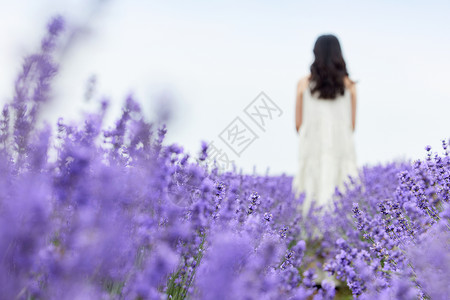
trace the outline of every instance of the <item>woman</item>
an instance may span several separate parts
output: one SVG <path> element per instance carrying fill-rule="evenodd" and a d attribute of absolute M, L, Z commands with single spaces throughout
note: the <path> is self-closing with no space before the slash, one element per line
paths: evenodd
<path fill-rule="evenodd" d="M 313 200 L 316 204 L 328 206 L 331 202 L 331 198 L 336 187 L 341 188 L 348 175 L 355 176 L 357 172 L 356 158 L 353 137 L 356 119 L 356 105 L 357 101 L 355 83 L 349 77 L 338 39 L 333 34 L 319 36 L 314 46 L 315 59 L 310 68 L 311 74 L 301 79 L 298 83 L 297 89 L 295 118 L 296 122 L 296 129 L 299 134 L 299 162 L 298 171 L 293 181 L 293 189 L 298 197 L 301 192 L 306 192 L 306 197 L 303 206 L 303 214 L 307 213 Z"/>

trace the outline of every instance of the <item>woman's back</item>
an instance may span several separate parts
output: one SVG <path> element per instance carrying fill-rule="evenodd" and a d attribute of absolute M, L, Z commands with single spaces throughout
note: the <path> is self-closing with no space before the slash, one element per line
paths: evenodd
<path fill-rule="evenodd" d="M 312 153 L 304 153 L 311 155 L 311 159 L 319 157 L 314 154 L 320 152 L 325 155 L 329 155 L 339 157 L 350 155 L 349 151 L 353 136 L 352 132 L 351 115 L 351 98 L 349 89 L 345 89 L 344 95 L 339 95 L 333 100 L 318 99 L 317 95 L 312 95 L 309 87 L 304 91 L 303 102 L 303 123 L 300 129 L 300 137 L 308 143 L 306 150 L 316 150 Z"/>

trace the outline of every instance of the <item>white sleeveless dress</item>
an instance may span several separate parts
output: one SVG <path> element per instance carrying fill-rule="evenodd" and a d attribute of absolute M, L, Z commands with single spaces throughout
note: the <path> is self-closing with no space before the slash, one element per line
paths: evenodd
<path fill-rule="evenodd" d="M 318 93 L 311 95 L 310 86 L 303 92 L 303 107 L 302 124 L 299 131 L 299 160 L 298 171 L 294 177 L 292 187 L 297 196 L 303 192 L 307 193 L 303 207 L 304 215 L 309 209 L 313 200 L 319 205 L 331 205 L 331 197 L 337 187 L 342 189 L 344 181 L 348 179 L 348 175 L 356 176 L 358 172 L 352 128 L 351 107 L 351 93 L 346 87 L 344 95 L 338 94 L 334 100 L 324 99 L 318 99 Z"/>

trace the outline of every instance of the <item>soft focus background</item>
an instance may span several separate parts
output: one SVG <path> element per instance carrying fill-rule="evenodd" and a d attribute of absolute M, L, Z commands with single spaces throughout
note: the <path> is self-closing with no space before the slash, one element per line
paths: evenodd
<path fill-rule="evenodd" d="M 246 117 L 243 110 L 262 90 L 283 110 L 283 115 L 270 123 L 265 133 L 255 130 L 260 137 L 238 158 L 228 149 L 229 156 L 246 171 L 266 172 L 295 174 L 297 162 L 297 139 L 294 123 L 295 90 L 297 81 L 308 72 L 313 59 L 312 48 L 319 34 L 332 33 L 339 38 L 351 78 L 358 81 L 358 111 L 355 137 L 359 165 L 405 158 L 421 158 L 425 155 L 424 146 L 429 144 L 438 150 L 442 139 L 450 137 L 450 91 L 449 86 L 450 54 L 450 28 L 446 19 L 450 12 L 450 1 L 377 1 L 368 2 L 304 1 L 189 1 L 68 1 L 30 0 L 10 1 L 0 0 L 0 104 L 10 100 L 14 80 L 24 56 L 38 47 L 48 19 L 58 13 L 67 18 L 69 33 L 62 59 L 61 73 L 57 79 L 53 103 L 47 107 L 45 118 L 54 123 L 58 116 L 75 121 L 82 111 L 88 110 L 95 104 L 85 99 L 89 80 L 95 79 L 95 89 L 91 92 L 93 100 L 105 96 L 111 99 L 110 119 L 117 114 L 124 99 L 131 91 L 153 118 L 159 102 L 172 108 L 168 142 L 177 142 L 194 154 L 198 152 L 201 140 L 212 141 L 221 148 L 227 149 L 217 136 L 238 115 L 250 126 L 255 126 Z"/>

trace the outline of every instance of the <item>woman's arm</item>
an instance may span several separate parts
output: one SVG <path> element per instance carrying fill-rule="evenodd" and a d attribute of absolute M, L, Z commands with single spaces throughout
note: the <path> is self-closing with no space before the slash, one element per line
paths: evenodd
<path fill-rule="evenodd" d="M 303 91 L 302 86 L 303 88 L 303 83 L 304 79 L 302 79 L 298 82 L 297 86 L 296 97 L 295 117 L 296 127 L 296 131 L 299 132 L 299 130 L 302 124 L 302 118 L 303 98 Z"/>
<path fill-rule="evenodd" d="M 351 108 L 352 124 L 352 128 L 353 132 L 355 130 L 356 118 L 356 112 L 357 100 L 356 85 L 357 84 L 353 83 L 350 85 L 351 101 Z"/>

